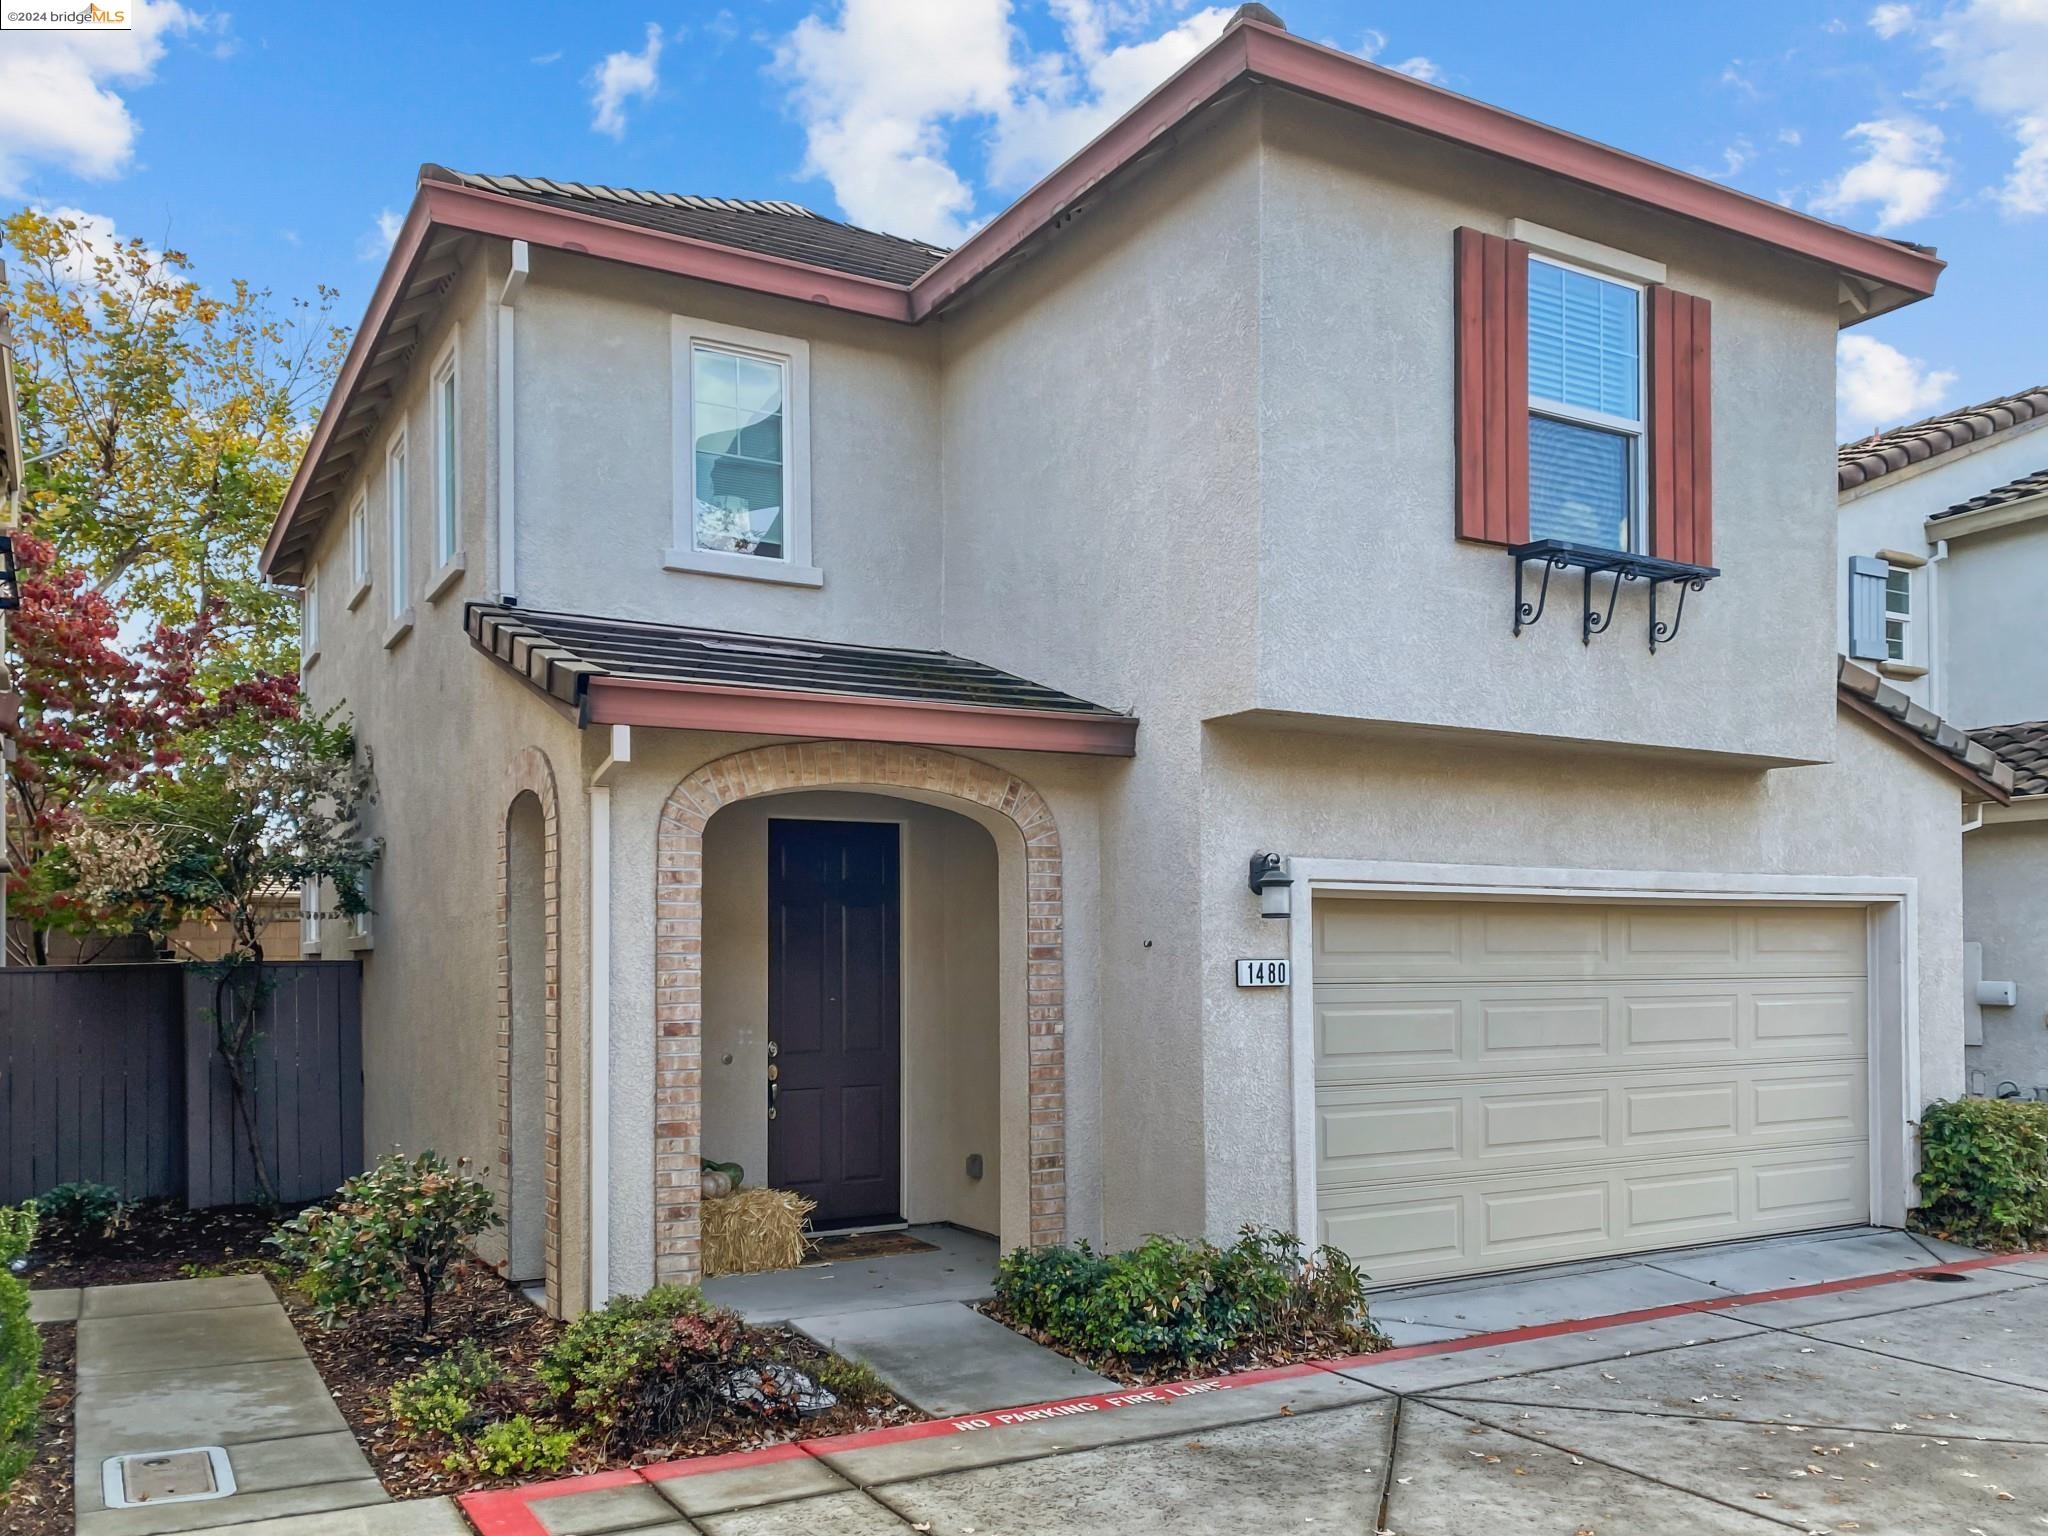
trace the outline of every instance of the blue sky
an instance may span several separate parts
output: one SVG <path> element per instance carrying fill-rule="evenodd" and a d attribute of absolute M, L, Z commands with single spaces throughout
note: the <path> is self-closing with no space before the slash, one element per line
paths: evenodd
<path fill-rule="evenodd" d="M 1230 9 L 1164 0 L 768 0 L 723 4 L 269 5 L 218 11 L 146 0 L 130 34 L 0 33 L 0 203 L 74 210 L 193 257 L 210 283 L 241 274 L 286 296 L 335 285 L 349 320 L 358 315 L 421 161 L 680 191 L 789 198 L 895 232 L 948 241 L 985 219 L 1214 35 Z M 1841 359 L 1845 435 L 2048 381 L 2048 0 L 1964 0 L 1838 5 L 1726 0 L 1715 6 L 1489 3 L 1418 6 L 1291 0 L 1275 5 L 1292 29 L 1527 115 L 1845 222 L 1938 246 L 1951 265 L 1936 299 L 1851 332 Z"/>

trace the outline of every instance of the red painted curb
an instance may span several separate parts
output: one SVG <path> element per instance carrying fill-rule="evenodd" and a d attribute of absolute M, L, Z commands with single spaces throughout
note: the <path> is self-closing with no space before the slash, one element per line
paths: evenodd
<path fill-rule="evenodd" d="M 1102 1411 L 1162 1404 L 1189 1396 L 1422 1357 L 1457 1353 L 1740 1307 L 1865 1289 L 1931 1274 L 1958 1273 L 2048 1259 L 2048 1250 L 1981 1257 L 1761 1292 L 1712 1297 L 1626 1312 L 1548 1323 L 1336 1359 L 1305 1362 L 907 1424 L 819 1439 L 782 1442 L 753 1450 L 611 1470 L 539 1484 L 456 1496 L 480 1536 L 547 1536 L 546 1528 L 528 1507 L 530 1502 L 576 1493 L 677 1478 Z"/>

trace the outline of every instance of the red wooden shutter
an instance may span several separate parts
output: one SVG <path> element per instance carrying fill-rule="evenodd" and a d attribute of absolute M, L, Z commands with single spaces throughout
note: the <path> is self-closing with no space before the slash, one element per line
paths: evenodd
<path fill-rule="evenodd" d="M 1457 532 L 1459 538 L 1502 544 L 1528 541 L 1528 246 L 1466 227 L 1455 233 Z"/>
<path fill-rule="evenodd" d="M 1712 564 L 1711 322 L 1709 301 L 1656 285 L 1649 290 L 1649 302 L 1651 554 L 1700 566 Z"/>

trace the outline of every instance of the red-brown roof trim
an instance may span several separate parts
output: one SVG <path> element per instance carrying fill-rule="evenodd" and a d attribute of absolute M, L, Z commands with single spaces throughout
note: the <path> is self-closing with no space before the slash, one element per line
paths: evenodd
<path fill-rule="evenodd" d="M 1131 717 L 969 706 L 920 701 L 684 683 L 625 677 L 591 677 L 586 684 L 585 720 L 590 723 L 873 741 L 970 748 L 1022 750 L 1119 757 L 1134 757 L 1138 721 Z"/>

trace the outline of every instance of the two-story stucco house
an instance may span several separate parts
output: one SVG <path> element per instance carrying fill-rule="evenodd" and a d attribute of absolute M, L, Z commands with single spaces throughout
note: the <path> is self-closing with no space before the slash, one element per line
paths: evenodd
<path fill-rule="evenodd" d="M 1926 250 L 1845 230 L 1308 43 L 1249 6 L 1211 48 L 954 252 L 852 228 L 792 206 L 429 168 L 266 553 L 270 575 L 305 587 L 309 697 L 351 710 L 381 782 L 374 917 L 312 935 L 321 952 L 364 955 L 369 1140 L 468 1155 L 503 1171 L 512 1277 L 545 1280 L 559 1308 L 698 1272 L 700 1156 L 811 1196 L 821 1225 L 947 1220 L 1016 1243 L 1277 1224 L 1343 1246 L 1389 1282 L 1905 1215 L 1917 1110 L 1963 1088 L 1959 821 L 1966 801 L 2001 796 L 1988 753 L 1879 707 L 1874 676 L 1837 667 L 1831 387 L 1837 329 L 1932 294 L 1941 264 Z"/>
<path fill-rule="evenodd" d="M 2048 1098 L 2048 647 L 2041 642 L 2042 593 L 2048 590 L 2048 386 L 2037 387 L 1841 446 L 1837 459 L 1843 563 L 1840 644 L 1916 706 L 1945 717 L 2010 763 L 2016 779 L 2010 803 L 1987 803 L 1966 822 L 1963 834 L 1966 1058 L 1971 1092 Z"/>

